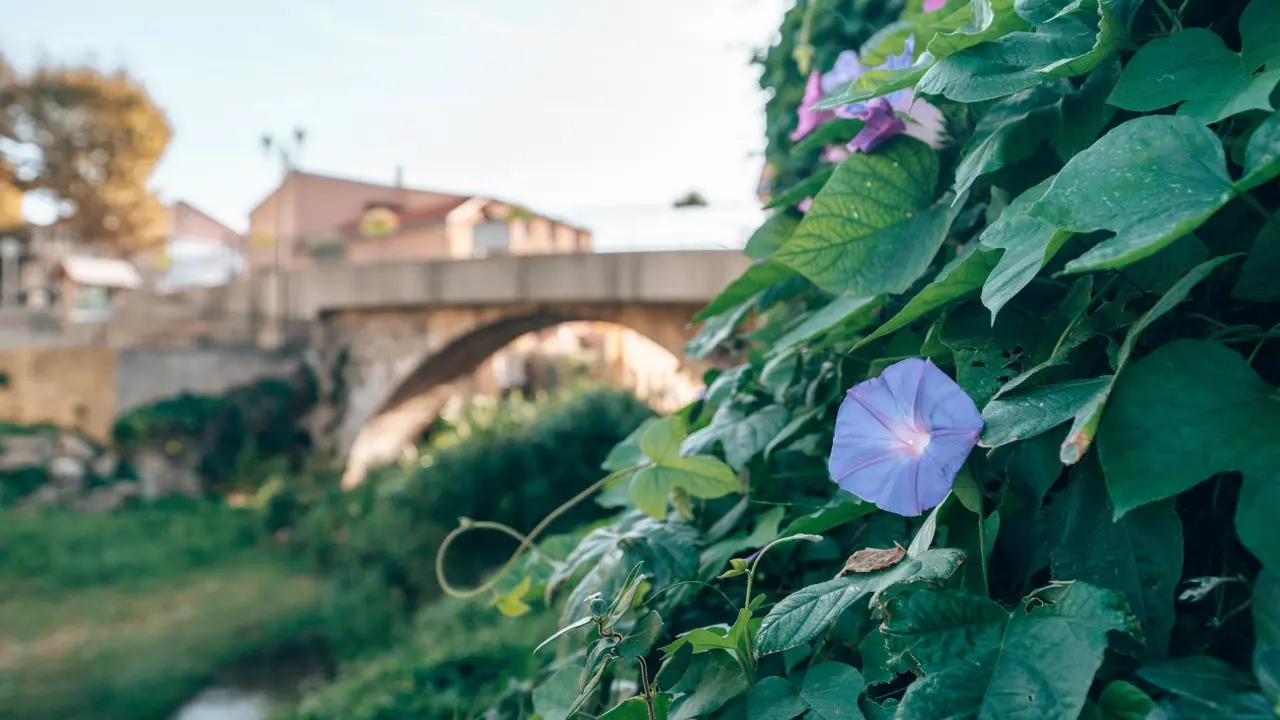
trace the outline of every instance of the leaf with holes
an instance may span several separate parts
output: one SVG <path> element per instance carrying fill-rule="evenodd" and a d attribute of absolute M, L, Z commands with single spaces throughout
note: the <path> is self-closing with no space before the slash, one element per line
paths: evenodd
<path fill-rule="evenodd" d="M 1011 612 L 988 598 L 956 591 L 926 590 L 900 594 L 889 602 L 882 628 L 891 656 L 909 656 L 924 675 L 909 685 L 895 716 L 901 720 L 935 720 L 940 717 L 988 717 L 1057 718 L 1077 717 L 1083 708 L 1093 677 L 1102 663 L 1110 632 L 1134 633 L 1138 630 L 1121 594 L 1077 582 L 1069 585 L 1046 588 Z"/>

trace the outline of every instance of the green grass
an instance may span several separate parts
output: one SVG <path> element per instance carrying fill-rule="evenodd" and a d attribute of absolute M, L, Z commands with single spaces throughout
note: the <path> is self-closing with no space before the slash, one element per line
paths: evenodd
<path fill-rule="evenodd" d="M 135 509 L 111 515 L 92 515 L 59 511 L 36 513 L 12 511 L 0 513 L 0 583 L 30 591 L 81 588 L 164 577 L 213 564 L 257 546 L 263 541 L 260 517 L 253 511 L 208 504 L 188 503 Z"/>
<path fill-rule="evenodd" d="M 212 505 L 141 509 L 109 516 L 0 513 L 0 720 L 160 720 L 222 668 L 254 652 L 319 631 L 326 588 L 320 580 L 296 570 L 263 540 L 256 514 Z"/>
<path fill-rule="evenodd" d="M 185 698 L 199 689 L 216 671 L 253 651 L 303 636 L 319 627 L 324 588 L 319 581 L 269 558 L 248 556 L 174 577 L 82 590 L 73 593 L 45 592 L 11 595 L 7 586 L 0 586 L 0 718 L 31 720 L 45 719 L 144 720 L 163 717 Z"/>

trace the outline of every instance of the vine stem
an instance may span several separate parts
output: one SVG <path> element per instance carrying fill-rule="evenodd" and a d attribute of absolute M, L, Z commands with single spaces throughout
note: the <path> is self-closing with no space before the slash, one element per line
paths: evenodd
<path fill-rule="evenodd" d="M 504 524 L 485 521 L 466 523 L 451 531 L 442 541 L 435 559 L 435 574 L 442 591 L 455 598 L 473 598 L 493 588 L 505 575 L 542 532 L 559 517 L 594 494 L 607 484 L 635 469 L 630 467 L 609 474 L 556 508 L 538 523 L 527 536 Z M 454 587 L 446 578 L 444 561 L 450 546 L 458 537 L 470 531 L 480 529 L 497 530 L 520 540 L 520 544 L 496 574 L 477 587 L 465 590 Z"/>
<path fill-rule="evenodd" d="M 758 564 L 768 551 L 775 546 L 799 540 L 805 540 L 811 542 L 821 542 L 824 537 L 812 534 L 798 534 L 775 540 L 766 545 L 757 555 L 752 564 L 751 568 L 747 574 L 746 596 L 744 606 L 744 610 L 749 609 L 754 576 Z"/>

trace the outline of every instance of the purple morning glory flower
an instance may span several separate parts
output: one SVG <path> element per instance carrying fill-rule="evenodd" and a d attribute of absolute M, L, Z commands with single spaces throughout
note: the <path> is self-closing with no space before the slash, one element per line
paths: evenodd
<path fill-rule="evenodd" d="M 846 147 L 851 152 L 870 152 L 890 138 L 905 133 L 936 147 L 942 125 L 942 117 L 939 111 L 929 103 L 916 99 L 913 88 L 905 88 L 882 97 L 841 106 L 834 111 L 836 117 L 863 119 L 865 125 Z M 910 67 L 914 62 L 914 37 L 906 39 L 902 54 L 889 56 L 883 64 L 874 68 L 868 68 L 859 60 L 855 52 L 847 50 L 839 55 L 833 69 L 822 77 L 821 83 L 824 94 L 846 89 L 869 69 L 891 71 Z"/>
<path fill-rule="evenodd" d="M 822 100 L 821 78 L 816 70 L 810 74 L 802 101 L 797 110 L 798 121 L 796 130 L 790 136 L 791 142 L 796 142 L 806 136 L 823 123 L 835 116 L 831 110 L 817 110 L 812 107 Z"/>
<path fill-rule="evenodd" d="M 839 54 L 831 70 L 821 76 L 820 89 L 823 96 L 830 95 L 838 91 L 844 91 L 868 69 L 860 60 L 856 51 L 852 50 L 845 50 Z"/>
<path fill-rule="evenodd" d="M 977 441 L 984 423 L 972 399 L 928 359 L 908 358 L 885 369 L 881 375 L 858 384 L 850 390 L 839 408 L 829 466 L 830 475 L 842 488 L 888 512 L 904 516 L 916 516 L 938 505 L 946 497 L 960 468 Z"/>

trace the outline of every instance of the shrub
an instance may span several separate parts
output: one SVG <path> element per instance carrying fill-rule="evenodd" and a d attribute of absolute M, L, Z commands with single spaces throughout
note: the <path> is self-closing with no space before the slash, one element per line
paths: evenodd
<path fill-rule="evenodd" d="M 347 653 L 385 644 L 413 609 L 440 594 L 432 564 L 436 548 L 459 517 L 497 521 L 527 530 L 551 510 L 591 483 L 610 448 L 635 428 L 652 411 L 630 395 L 614 391 L 594 391 L 535 410 L 531 407 L 481 407 L 440 433 L 414 463 L 376 468 L 356 490 L 345 492 L 334 488 L 301 519 L 295 535 L 297 545 L 318 567 L 334 576 L 338 595 L 332 600 L 334 640 Z M 458 560 L 449 564 L 449 576 L 459 583 L 472 582 L 507 556 L 515 543 L 485 537 L 460 545 Z M 600 508 L 583 506 L 561 523 L 567 527 L 600 517 Z"/>
<path fill-rule="evenodd" d="M 542 635 L 554 628 L 554 618 L 548 612 L 519 619 L 504 618 L 472 604 L 448 599 L 425 606 L 416 619 L 416 628 L 410 641 L 385 655 L 346 667 L 335 682 L 303 698 L 294 709 L 280 714 L 275 720 L 399 720 L 404 717 L 419 720 L 448 720 L 479 717 L 495 705 L 513 717 L 520 715 L 521 697 L 510 689 L 522 685 L 536 667 L 528 653 Z"/>
<path fill-rule="evenodd" d="M 788 163 L 769 218 L 744 249 L 756 262 L 704 310 L 690 353 L 702 357 L 726 341 L 746 344 L 750 362 L 712 378 L 705 399 L 649 426 L 614 451 L 620 470 L 599 483 L 628 511 L 586 535 L 562 564 L 528 561 L 502 582 L 529 579 L 510 593 L 530 602 L 542 591 L 566 593 L 562 623 L 580 629 L 559 644 L 583 653 L 586 668 L 545 672 L 532 699 L 543 716 L 796 718 L 804 713 L 881 718 L 1274 717 L 1280 700 L 1280 536 L 1269 525 L 1280 513 L 1280 296 L 1273 281 L 1280 276 L 1280 115 L 1273 110 L 1280 4 L 1267 0 L 1210 2 L 911 0 L 907 3 L 810 1 L 789 13 L 780 44 L 765 58 L 777 102 L 799 111 L 807 134 L 772 105 L 769 154 Z M 805 65 L 811 56 L 819 72 L 842 71 L 824 90 Z M 779 69 L 790 55 L 801 61 L 795 72 Z"/>
<path fill-rule="evenodd" d="M 299 422 L 317 399 L 314 379 L 308 375 L 292 380 L 266 379 L 216 395 L 181 394 L 131 411 L 117 420 L 113 428 L 113 439 L 125 452 L 142 447 L 159 449 L 171 454 L 196 453 L 199 459 L 199 470 L 212 492 L 223 492 L 234 489 L 256 489 L 257 483 L 278 470 L 282 462 L 288 468 L 297 470 L 310 447 L 310 441 Z"/>

